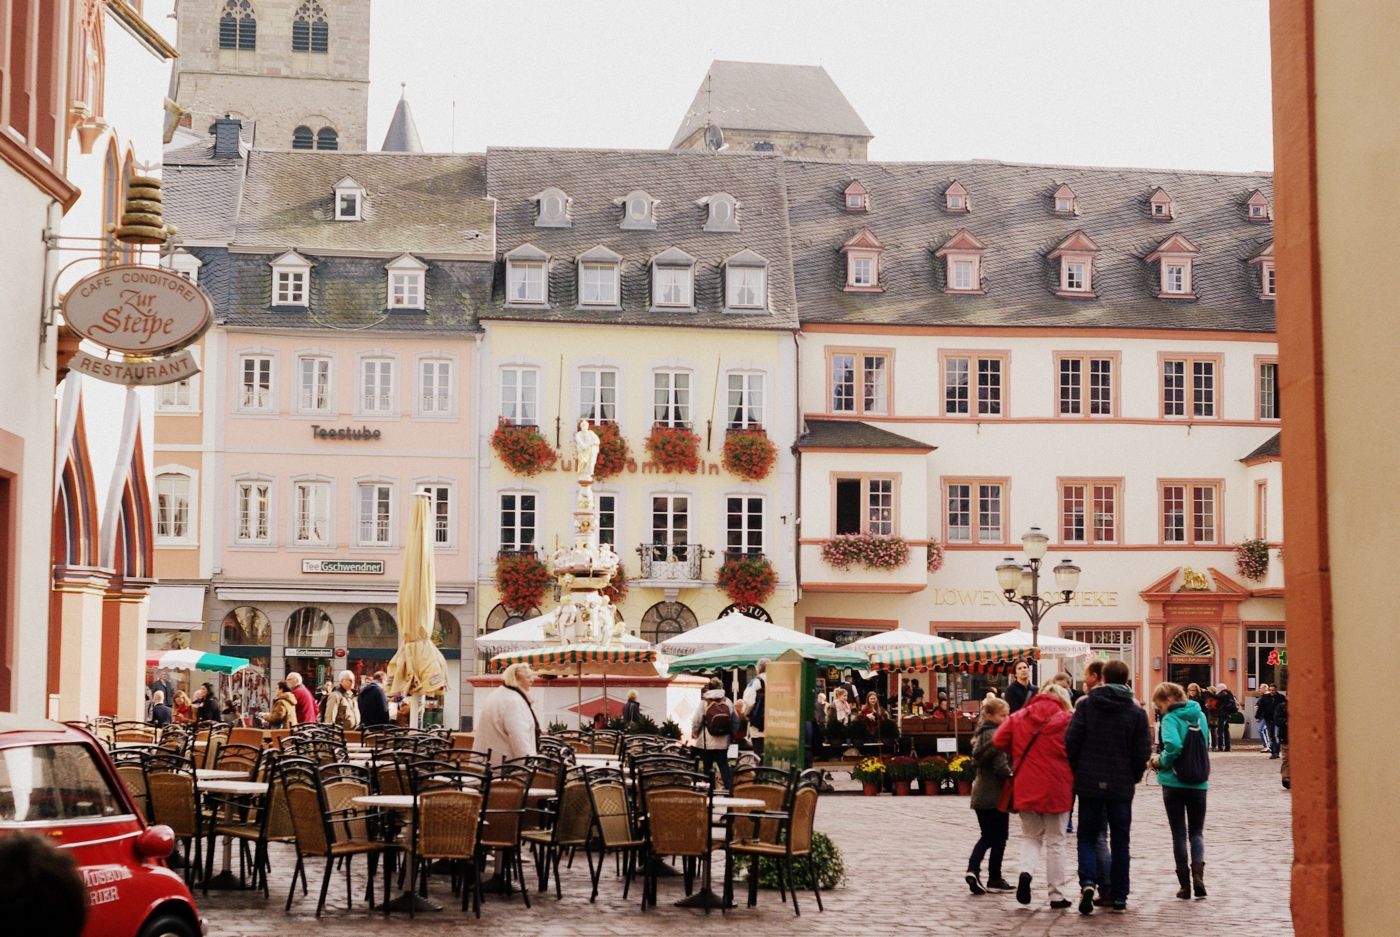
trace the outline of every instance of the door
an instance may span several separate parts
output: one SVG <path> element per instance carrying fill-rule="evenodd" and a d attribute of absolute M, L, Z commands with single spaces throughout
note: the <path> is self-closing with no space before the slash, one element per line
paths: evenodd
<path fill-rule="evenodd" d="M 1194 683 L 1203 688 L 1213 684 L 1212 667 L 1209 663 L 1170 662 L 1168 668 L 1168 680 L 1184 687 Z"/>

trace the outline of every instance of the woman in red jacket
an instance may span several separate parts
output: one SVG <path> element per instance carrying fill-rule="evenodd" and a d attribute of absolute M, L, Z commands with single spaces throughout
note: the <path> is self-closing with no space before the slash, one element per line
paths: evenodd
<path fill-rule="evenodd" d="M 1064 736 L 1071 717 L 1069 694 L 1063 687 L 1053 683 L 1043 688 L 1023 707 L 1015 712 L 996 731 L 992 743 L 1010 754 L 1013 766 L 1012 780 L 1014 807 L 1020 813 L 1022 829 L 1021 871 L 1016 892 L 1020 904 L 1030 904 L 1032 873 L 1039 868 L 1041 852 L 1044 847 L 1050 905 L 1057 910 L 1071 907 L 1069 895 L 1075 891 L 1065 862 L 1064 845 L 1068 816 L 1072 808 L 1073 774 L 1065 751 Z"/>

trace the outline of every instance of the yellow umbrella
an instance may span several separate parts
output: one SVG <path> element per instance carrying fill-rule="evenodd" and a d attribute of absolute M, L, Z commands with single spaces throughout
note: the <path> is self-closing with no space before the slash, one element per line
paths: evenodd
<path fill-rule="evenodd" d="M 431 633 L 436 614 L 433 533 L 429 494 L 419 491 L 413 499 L 398 596 L 399 647 L 388 665 L 387 690 L 390 694 L 402 694 L 410 700 L 410 723 L 416 727 L 421 716 L 423 696 L 441 693 L 447 688 L 447 665 L 442 653 L 431 641 Z"/>

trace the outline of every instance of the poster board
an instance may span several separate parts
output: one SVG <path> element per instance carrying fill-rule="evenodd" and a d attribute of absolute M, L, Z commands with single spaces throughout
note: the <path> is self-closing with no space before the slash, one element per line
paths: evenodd
<path fill-rule="evenodd" d="M 770 661 L 766 671 L 764 764 L 786 770 L 806 767 L 806 727 L 811 718 L 813 701 L 814 669 L 812 663 L 795 652 L 789 651 L 776 660 Z"/>

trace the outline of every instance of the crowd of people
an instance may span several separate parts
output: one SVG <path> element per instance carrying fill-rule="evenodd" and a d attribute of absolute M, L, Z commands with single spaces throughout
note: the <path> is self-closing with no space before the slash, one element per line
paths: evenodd
<path fill-rule="evenodd" d="M 256 724 L 269 728 L 288 729 L 309 722 L 334 723 L 349 729 L 400 722 L 400 699 L 390 700 L 384 686 L 386 673 L 377 671 L 359 687 L 356 675 L 351 670 L 343 670 L 335 683 L 328 681 L 314 693 L 305 684 L 301 674 L 292 671 L 278 683 L 270 708 L 256 715 Z M 220 699 L 212 683 L 206 682 L 195 688 L 193 696 L 174 688 L 168 674 L 162 671 L 148 687 L 147 721 L 159 727 L 169 724 L 186 725 L 206 721 L 239 723 L 241 715 L 235 702 Z"/>

